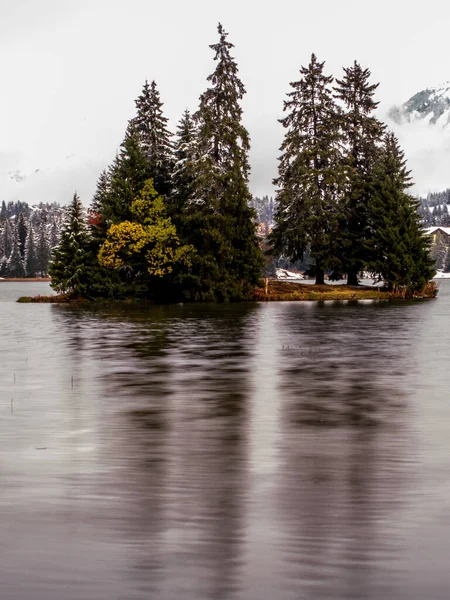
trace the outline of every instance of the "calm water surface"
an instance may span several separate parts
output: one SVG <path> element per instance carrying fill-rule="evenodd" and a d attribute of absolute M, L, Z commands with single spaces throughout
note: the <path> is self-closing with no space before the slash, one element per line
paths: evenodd
<path fill-rule="evenodd" d="M 16 304 L 17 296 L 48 292 L 48 284 L 0 283 L 0 380 L 0 600 L 101 600 L 304 599 L 437 600 L 449 598 L 450 514 L 450 281 L 442 281 L 439 300 L 404 303 L 281 303 L 253 305 L 114 308 Z"/>

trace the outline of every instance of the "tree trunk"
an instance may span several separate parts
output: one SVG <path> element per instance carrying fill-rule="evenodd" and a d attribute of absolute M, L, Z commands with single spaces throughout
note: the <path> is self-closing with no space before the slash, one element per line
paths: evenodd
<path fill-rule="evenodd" d="M 358 284 L 358 270 L 353 268 L 349 268 L 351 269 L 348 269 L 347 280 L 347 285 L 352 286 L 357 286 Z"/>
<path fill-rule="evenodd" d="M 324 270 L 321 268 L 317 266 L 316 267 L 316 276 L 315 283 L 316 285 L 323 284 L 325 283 L 324 278 Z"/>

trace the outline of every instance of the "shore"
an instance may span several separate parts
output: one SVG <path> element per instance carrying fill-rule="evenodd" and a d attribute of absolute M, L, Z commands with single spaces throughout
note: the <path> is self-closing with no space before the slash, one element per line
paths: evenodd
<path fill-rule="evenodd" d="M 50 282 L 52 278 L 48 277 L 44 277 L 42 278 L 0 278 L 0 283 L 15 282 Z"/>
<path fill-rule="evenodd" d="M 347 300 L 377 300 L 404 299 L 406 296 L 402 293 L 384 291 L 378 287 L 366 286 L 354 286 L 325 284 L 321 285 L 296 283 L 272 279 L 268 279 L 267 286 L 256 288 L 252 298 L 257 301 L 267 302 L 274 301 L 304 301 Z M 429 282 L 424 290 L 419 294 L 415 294 L 409 298 L 435 298 L 438 291 L 437 285 L 433 282 Z"/>
<path fill-rule="evenodd" d="M 320 285 L 295 283 L 271 279 L 267 279 L 267 286 L 258 287 L 253 291 L 252 300 L 259 302 L 282 301 L 322 301 L 331 300 L 335 301 L 370 300 L 417 299 L 436 298 L 438 291 L 438 286 L 433 281 L 429 282 L 423 291 L 409 296 L 402 293 L 384 291 L 378 287 L 337 285 L 326 284 Z M 25 296 L 18 299 L 18 303 L 82 303 L 87 301 L 81 298 L 72 298 L 59 294 L 44 296 Z M 129 299 L 121 302 L 128 304 L 137 300 Z M 43 279 L 36 279 L 36 281 L 46 281 Z"/>

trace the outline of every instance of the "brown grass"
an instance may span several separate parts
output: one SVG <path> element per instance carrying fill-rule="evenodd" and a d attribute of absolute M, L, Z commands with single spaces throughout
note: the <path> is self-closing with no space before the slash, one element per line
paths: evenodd
<path fill-rule="evenodd" d="M 332 285 L 328 284 L 320 285 L 303 284 L 269 279 L 268 286 L 268 292 L 266 296 L 264 282 L 261 282 L 261 286 L 255 289 L 253 299 L 257 301 L 291 301 L 332 300 L 352 300 L 387 299 L 401 298 L 406 297 L 399 293 L 393 293 L 381 290 L 377 287 L 360 286 L 356 287 L 344 285 Z M 437 287 L 434 282 L 430 282 L 420 294 L 416 294 L 412 297 L 429 298 L 434 298 L 437 293 Z"/>

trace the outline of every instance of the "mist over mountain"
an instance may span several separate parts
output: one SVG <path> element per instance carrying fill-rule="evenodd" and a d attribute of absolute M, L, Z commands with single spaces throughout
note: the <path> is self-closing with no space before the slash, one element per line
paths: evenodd
<path fill-rule="evenodd" d="M 75 190 L 80 196 L 86 205 L 90 203 L 95 187 L 98 176 L 106 164 L 102 161 L 83 157 L 67 156 L 53 161 L 26 165 L 23 160 L 19 160 L 14 164 L 11 160 L 5 161 L 0 160 L 0 200 L 11 201 L 21 201 L 33 204 L 44 202 L 66 204 L 71 201 Z"/>
<path fill-rule="evenodd" d="M 450 186 L 450 172 L 448 167 L 450 160 L 450 81 L 434 87 L 427 88 L 416 93 L 402 104 L 391 107 L 388 111 L 385 119 L 388 126 L 393 129 L 405 151 L 415 184 L 411 192 L 421 195 L 444 190 Z"/>

